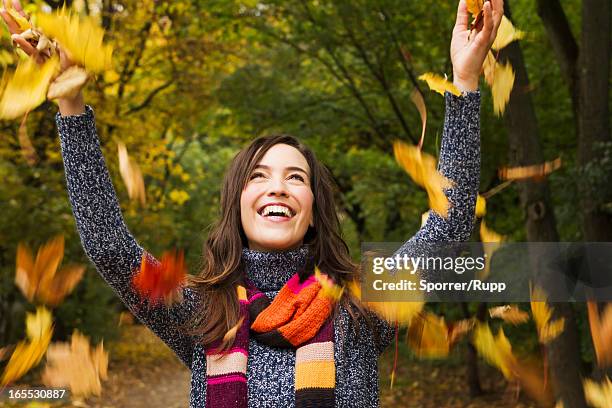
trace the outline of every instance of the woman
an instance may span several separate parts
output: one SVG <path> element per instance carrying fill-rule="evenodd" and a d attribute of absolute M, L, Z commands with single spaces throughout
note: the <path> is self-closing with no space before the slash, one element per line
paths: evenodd
<path fill-rule="evenodd" d="M 345 283 L 357 273 L 341 235 L 334 204 L 331 176 L 310 150 L 288 135 L 258 138 L 235 156 L 225 177 L 222 193 L 222 216 L 209 235 L 204 248 L 204 270 L 182 291 L 183 301 L 173 306 L 154 305 L 137 295 L 130 281 L 145 255 L 146 262 L 157 262 L 140 247 L 125 225 L 99 145 L 93 111 L 80 94 L 73 99 L 60 99 L 57 120 L 69 197 L 84 250 L 103 277 L 135 315 L 158 335 L 192 371 L 190 407 L 334 407 L 377 407 L 378 401 L 377 357 L 393 339 L 394 329 L 346 294 L 336 305 L 319 296 L 320 286 L 313 277 L 314 265 L 338 283 Z M 445 192 L 452 204 L 446 219 L 432 212 L 424 226 L 400 248 L 400 253 L 410 253 L 415 243 L 467 240 L 470 236 L 479 181 L 480 154 L 478 81 L 483 61 L 495 37 L 503 12 L 503 0 L 485 2 L 483 25 L 469 36 L 466 0 L 460 0 L 451 46 L 454 80 L 463 96 L 445 95 L 446 109 L 439 170 L 457 184 Z M 17 32 L 12 18 L 5 12 L 0 12 L 12 32 Z M 17 44 L 32 55 L 33 47 L 18 40 Z M 61 52 L 63 70 L 72 64 Z"/>

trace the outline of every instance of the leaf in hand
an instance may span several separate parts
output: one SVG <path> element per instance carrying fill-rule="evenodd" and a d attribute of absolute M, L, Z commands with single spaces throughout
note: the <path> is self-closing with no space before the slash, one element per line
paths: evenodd
<path fill-rule="evenodd" d="M 454 95 L 459 96 L 461 95 L 460 90 L 452 83 L 445 78 L 433 73 L 427 73 L 420 75 L 418 79 L 425 81 L 429 85 L 430 89 L 444 96 L 446 90 Z"/>
<path fill-rule="evenodd" d="M 88 338 L 84 336 L 75 330 L 72 335 L 70 344 L 66 343 L 54 343 L 49 346 L 47 354 L 47 364 L 42 379 L 45 385 L 51 387 L 68 387 L 75 396 L 85 397 L 93 394 L 99 396 L 101 392 L 101 380 L 107 379 L 108 353 L 104 351 L 103 344 L 99 344 L 95 350 L 91 350 Z"/>
<path fill-rule="evenodd" d="M 58 56 L 55 55 L 48 59 L 41 65 L 32 58 L 20 61 L 15 72 L 7 83 L 0 101 L 0 119 L 13 119 L 18 117 L 35 108 L 42 103 L 45 99 L 48 87 L 52 78 L 57 74 L 60 64 Z"/>
<path fill-rule="evenodd" d="M 147 298 L 154 304 L 158 304 L 163 301 L 166 305 L 182 301 L 182 286 L 186 279 L 186 271 L 183 251 L 164 251 L 160 262 L 143 251 L 142 259 L 140 269 L 138 273 L 134 275 L 132 281 L 135 288 L 141 297 Z"/>
<path fill-rule="evenodd" d="M 393 145 L 395 158 L 402 168 L 409 174 L 416 184 L 426 189 L 428 195 L 430 208 L 440 215 L 445 218 L 448 216 L 448 210 L 450 203 L 443 190 L 453 187 L 454 183 L 437 171 L 435 158 L 421 151 L 418 147 L 409 145 L 397 140 Z"/>
<path fill-rule="evenodd" d="M 26 322 L 26 329 L 28 341 L 20 341 L 15 348 L 6 366 L 2 377 L 0 381 L 0 385 L 6 385 L 13 382 L 21 377 L 40 362 L 44 355 L 50 342 L 53 331 L 51 314 L 45 307 L 38 307 L 36 314 L 27 313 Z"/>
<path fill-rule="evenodd" d="M 104 29 L 99 26 L 95 18 L 91 16 L 82 18 L 64 8 L 52 14 L 43 13 L 39 13 L 36 20 L 37 25 L 46 36 L 57 41 L 75 63 L 84 67 L 87 71 L 96 73 L 104 71 L 111 68 L 112 46 L 103 43 Z"/>
<path fill-rule="evenodd" d="M 60 74 L 50 85 L 47 94 L 47 99 L 66 98 L 74 98 L 86 83 L 88 79 L 88 73 L 81 67 L 75 65 L 70 67 Z"/>

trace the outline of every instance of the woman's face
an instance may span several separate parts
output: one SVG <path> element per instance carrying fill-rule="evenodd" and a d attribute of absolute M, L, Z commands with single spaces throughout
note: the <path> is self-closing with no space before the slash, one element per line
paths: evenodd
<path fill-rule="evenodd" d="M 249 249 L 269 251 L 293 249 L 301 245 L 309 225 L 313 225 L 312 209 L 314 198 L 310 183 L 310 169 L 304 156 L 295 148 L 286 144 L 276 144 L 268 150 L 249 176 L 248 181 L 241 195 L 241 218 L 242 226 L 248 240 Z"/>

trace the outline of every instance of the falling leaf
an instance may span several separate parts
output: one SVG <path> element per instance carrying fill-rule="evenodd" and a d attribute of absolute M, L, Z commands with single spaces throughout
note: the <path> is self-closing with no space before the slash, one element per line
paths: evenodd
<path fill-rule="evenodd" d="M 430 213 L 430 211 L 426 211 L 422 213 L 421 218 L 421 227 L 425 225 L 429 217 Z"/>
<path fill-rule="evenodd" d="M 446 90 L 447 91 L 456 96 L 461 96 L 461 91 L 452 83 L 445 78 L 433 73 L 426 73 L 421 75 L 418 79 L 425 81 L 428 85 L 430 89 L 434 91 L 439 93 L 444 96 Z"/>
<path fill-rule="evenodd" d="M 516 365 L 516 360 L 512 352 L 511 346 L 501 327 L 496 338 L 494 337 L 488 324 L 484 323 L 478 323 L 475 328 L 473 342 L 479 354 L 492 365 L 498 368 L 507 379 L 511 380 L 515 377 L 511 369 Z"/>
<path fill-rule="evenodd" d="M 322 295 L 334 301 L 339 301 L 344 291 L 344 287 L 341 286 L 335 283 L 329 276 L 322 273 L 316 265 L 315 268 L 315 277 L 321 286 Z"/>
<path fill-rule="evenodd" d="M 475 319 L 464 319 L 459 321 L 449 324 L 449 342 L 451 345 L 457 342 L 460 338 L 471 330 L 472 330 L 475 324 Z"/>
<path fill-rule="evenodd" d="M 47 99 L 66 98 L 74 98 L 86 83 L 88 79 L 88 74 L 84 69 L 75 65 L 70 67 L 60 74 L 50 85 L 47 94 Z"/>
<path fill-rule="evenodd" d="M 517 30 L 506 16 L 502 16 L 502 19 L 499 26 L 496 38 L 491 48 L 494 50 L 499 50 L 505 47 L 512 42 L 524 38 L 525 33 L 519 30 Z"/>
<path fill-rule="evenodd" d="M 428 196 L 430 208 L 445 218 L 448 216 L 448 210 L 450 203 L 443 190 L 453 187 L 454 183 L 437 171 L 435 158 L 423 152 L 415 146 L 408 145 L 400 141 L 396 141 L 393 146 L 395 158 L 404 170 L 409 174 L 416 184 L 426 189 Z"/>
<path fill-rule="evenodd" d="M 44 101 L 51 78 L 56 74 L 59 68 L 59 57 L 53 56 L 40 65 L 33 58 L 29 58 L 20 61 L 14 74 L 8 81 L 4 90 L 0 104 L 0 119 L 13 119 L 35 108 Z"/>
<path fill-rule="evenodd" d="M 540 288 L 536 287 L 532 290 L 531 299 L 531 307 L 534 321 L 535 321 L 539 337 L 539 341 L 543 344 L 547 344 L 558 336 L 564 329 L 565 319 L 561 318 L 551 323 L 552 311 L 547 304 L 546 299 L 546 294 Z M 542 299 L 540 300 L 532 300 L 534 299 Z"/>
<path fill-rule="evenodd" d="M 427 312 L 417 315 L 413 318 L 408 330 L 408 343 L 416 355 L 422 358 L 442 358 L 448 356 L 450 349 L 450 343 L 448 335 L 448 328 L 443 317 Z"/>
<path fill-rule="evenodd" d="M 61 47 L 68 53 L 71 60 L 84 67 L 87 71 L 97 73 L 111 68 L 112 46 L 103 43 L 104 31 L 98 24 L 95 17 L 91 16 L 84 17 L 80 17 L 64 7 L 55 13 L 50 14 L 44 13 L 38 13 L 36 21 L 38 26 L 45 35 L 53 39 L 57 40 Z"/>
<path fill-rule="evenodd" d="M 22 154 L 28 165 L 32 166 L 35 165 L 38 160 L 38 155 L 37 157 L 36 151 L 28 135 L 27 126 L 27 115 L 25 115 L 21 122 L 20 126 L 18 130 L 18 138 Z"/>
<path fill-rule="evenodd" d="M 475 215 L 476 217 L 481 218 L 485 216 L 486 214 L 486 200 L 482 195 L 478 194 L 475 209 Z"/>
<path fill-rule="evenodd" d="M 483 70 L 485 81 L 488 85 L 492 87 L 494 83 L 495 75 L 495 70 L 497 62 L 495 57 L 493 53 L 489 51 L 483 63 Z"/>
<path fill-rule="evenodd" d="M 160 262 L 143 251 L 142 259 L 139 272 L 133 276 L 133 282 L 134 286 L 140 295 L 149 299 L 152 303 L 156 304 L 162 301 L 168 305 L 181 301 L 182 291 L 180 290 L 182 285 L 186 279 L 186 271 L 183 251 L 175 251 L 164 251 Z"/>
<path fill-rule="evenodd" d="M 61 234 L 40 247 L 34 260 L 30 250 L 25 244 L 19 243 L 17 250 L 17 261 L 15 283 L 30 302 L 36 299 L 48 305 L 56 306 L 71 292 L 81 279 L 85 271 L 85 266 L 72 264 L 59 268 L 64 254 L 64 237 Z"/>
<path fill-rule="evenodd" d="M 593 301 L 588 301 L 587 306 L 590 329 L 595 352 L 598 364 L 601 367 L 606 367 L 612 365 L 612 304 L 607 304 L 603 312 L 600 314 L 597 303 Z"/>
<path fill-rule="evenodd" d="M 499 318 L 505 321 L 516 325 L 524 323 L 529 320 L 529 314 L 526 312 L 519 309 L 517 305 L 506 305 L 502 306 L 494 307 L 489 309 L 489 314 L 491 318 Z"/>
<path fill-rule="evenodd" d="M 498 62 L 495 65 L 493 85 L 492 86 L 492 92 L 494 107 L 494 112 L 499 116 L 504 113 L 506 104 L 508 103 L 512 89 L 514 85 L 515 75 L 514 71 L 510 63 L 502 64 Z"/>
<path fill-rule="evenodd" d="M 66 343 L 54 343 L 49 346 L 47 353 L 47 364 L 41 381 L 48 387 L 69 387 L 73 395 L 83 397 L 93 394 L 99 396 L 101 392 L 101 380 L 107 379 L 108 353 L 104 351 L 102 342 L 95 349 L 91 351 L 89 339 L 75 330 L 72 335 L 70 344 Z"/>
<path fill-rule="evenodd" d="M 422 147 L 425 135 L 427 119 L 427 112 L 423 96 L 419 90 L 416 87 L 411 94 L 411 99 L 417 108 L 419 112 L 421 118 L 422 124 L 422 131 L 420 140 L 418 146 L 420 148 Z"/>
<path fill-rule="evenodd" d="M 606 378 L 603 382 L 597 383 L 591 380 L 587 379 L 583 382 L 584 386 L 585 394 L 588 403 L 595 408 L 608 408 L 612 406 L 612 382 L 610 378 Z"/>
<path fill-rule="evenodd" d="M 560 157 L 551 161 L 540 164 L 516 167 L 501 167 L 498 172 L 500 178 L 506 180 L 523 180 L 532 178 L 536 180 L 542 180 L 547 175 L 561 167 L 561 158 Z"/>
<path fill-rule="evenodd" d="M 123 142 L 118 142 L 118 152 L 120 172 L 126 186 L 130 199 L 139 201 L 143 207 L 146 203 L 146 196 L 143 177 L 139 166 L 129 157 L 126 146 Z"/>
<path fill-rule="evenodd" d="M 3 386 L 13 382 L 21 377 L 40 362 L 46 351 L 52 336 L 53 330 L 51 313 L 43 307 L 38 307 L 36 314 L 27 313 L 26 320 L 26 329 L 28 340 L 19 342 L 15 348 L 12 355 L 5 368 L 0 384 Z"/>
<path fill-rule="evenodd" d="M 487 227 L 484 219 L 482 219 L 480 223 L 480 237 L 483 247 L 485 258 L 485 264 L 483 270 L 477 272 L 478 279 L 484 280 L 489 276 L 490 270 L 490 266 L 494 252 L 497 251 L 505 240 L 505 236 L 501 235 Z"/>

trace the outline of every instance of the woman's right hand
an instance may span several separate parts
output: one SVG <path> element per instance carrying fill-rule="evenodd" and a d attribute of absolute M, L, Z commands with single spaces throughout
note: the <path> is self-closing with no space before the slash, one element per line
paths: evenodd
<path fill-rule="evenodd" d="M 14 44 L 25 52 L 39 63 L 43 63 L 48 56 L 38 51 L 35 46 L 19 35 L 23 32 L 23 31 L 15 20 L 7 11 L 11 6 L 8 1 L 12 1 L 12 8 L 18 13 L 29 21 L 30 17 L 25 12 L 22 7 L 19 0 L 3 0 L 4 9 L 0 10 L 0 15 L 4 21 L 10 33 Z M 85 108 L 81 91 L 73 98 L 59 98 L 58 101 L 61 115 L 65 116 L 79 114 L 84 112 Z M 60 74 L 75 64 L 64 50 L 58 44 L 57 48 L 60 58 Z"/>

